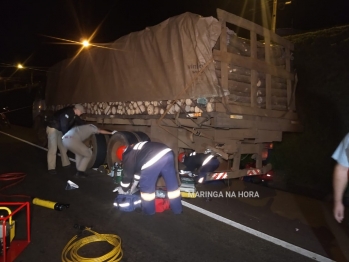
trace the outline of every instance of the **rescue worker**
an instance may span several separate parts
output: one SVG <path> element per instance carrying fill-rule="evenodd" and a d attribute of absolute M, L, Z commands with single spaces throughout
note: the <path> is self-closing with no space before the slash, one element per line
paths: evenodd
<path fill-rule="evenodd" d="M 75 154 L 76 166 L 77 171 L 76 176 L 79 177 L 86 178 L 87 176 L 85 172 L 90 161 L 92 156 L 92 150 L 86 146 L 83 142 L 93 134 L 113 134 L 118 131 L 111 132 L 106 130 L 100 129 L 94 125 L 90 124 L 83 125 L 74 127 L 67 132 L 62 138 L 62 142 L 65 148 L 69 150 Z"/>
<path fill-rule="evenodd" d="M 142 209 L 145 214 L 150 215 L 155 214 L 155 199 L 156 183 L 158 178 L 161 174 L 165 181 L 167 189 L 167 193 L 172 211 L 176 214 L 182 213 L 182 208 L 180 191 L 175 168 L 174 155 L 173 151 L 165 145 L 161 143 L 144 141 L 139 143 L 128 146 L 122 146 L 118 148 L 117 153 L 121 151 L 123 152 L 122 157 L 123 169 L 124 173 L 123 178 L 120 184 L 121 186 L 121 194 L 129 194 L 132 182 L 137 184 L 138 180 L 142 199 Z"/>
<path fill-rule="evenodd" d="M 213 172 L 218 168 L 220 163 L 219 163 L 218 159 L 207 150 L 205 153 L 196 153 L 195 151 L 189 154 L 185 154 L 184 152 L 179 154 L 178 157 L 179 162 L 183 164 L 185 166 L 181 171 L 180 169 L 180 174 L 192 174 L 197 173 L 197 177 L 196 181 L 199 183 L 203 183 L 205 182 L 207 173 L 212 172 Z"/>
<path fill-rule="evenodd" d="M 61 155 L 62 167 L 69 167 L 70 163 L 69 159 L 67 155 L 67 149 L 63 146 L 62 141 L 62 137 L 69 129 L 75 125 L 80 125 L 86 123 L 79 117 L 86 112 L 83 106 L 79 104 L 74 105 L 76 106 L 69 106 L 55 112 L 49 121 L 46 130 L 48 141 L 48 151 L 47 155 L 48 169 L 48 173 L 53 175 L 57 174 L 56 167 L 56 161 L 57 147 L 59 150 Z"/>

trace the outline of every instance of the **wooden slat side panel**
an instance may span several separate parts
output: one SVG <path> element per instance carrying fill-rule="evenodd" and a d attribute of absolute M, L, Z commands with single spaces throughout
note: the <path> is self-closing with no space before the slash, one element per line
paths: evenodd
<path fill-rule="evenodd" d="M 214 134 L 216 143 L 217 142 L 224 141 L 228 143 L 233 140 L 239 140 L 241 141 L 247 139 L 252 139 L 254 143 L 267 142 L 282 141 L 282 132 L 280 131 L 263 130 L 249 129 L 235 129 L 223 130 L 217 129 Z"/>
<path fill-rule="evenodd" d="M 271 109 L 272 107 L 272 103 L 271 99 L 272 93 L 271 88 L 272 90 L 271 75 L 272 74 L 266 74 L 266 81 L 265 79 L 266 87 L 266 109 Z M 271 64 L 271 60 L 270 58 L 271 54 L 270 47 L 271 42 L 269 36 L 265 36 L 265 61 L 267 64 Z"/>
<path fill-rule="evenodd" d="M 257 107 L 257 83 L 258 73 L 257 71 L 252 69 L 251 72 L 251 91 L 250 95 L 251 99 L 251 107 L 253 108 Z M 253 59 L 257 59 L 257 36 L 255 32 L 254 31 L 250 31 L 250 38 L 251 58 Z"/>
<path fill-rule="evenodd" d="M 294 80 L 294 75 L 291 73 L 286 71 L 285 69 L 281 68 L 271 65 L 266 64 L 265 62 L 260 60 L 242 56 L 230 53 L 223 53 L 222 57 L 222 52 L 217 50 L 213 50 L 213 54 L 214 60 L 217 60 L 222 62 L 238 64 L 239 66 L 247 68 L 256 70 L 261 73 L 270 74 L 277 77 L 288 79 L 292 81 Z"/>
<path fill-rule="evenodd" d="M 220 52 L 222 56 L 227 52 L 227 44 L 226 46 L 227 38 L 227 32 L 226 23 L 223 21 L 221 21 L 221 29 L 220 44 L 220 48 L 221 46 Z M 221 76 L 220 83 L 223 90 L 228 90 L 228 64 L 226 61 L 222 61 L 221 64 Z"/>
<path fill-rule="evenodd" d="M 292 112 L 287 112 L 272 110 L 256 108 L 252 108 L 244 106 L 234 105 L 229 105 L 228 108 L 230 113 L 241 115 L 249 115 L 262 116 L 274 118 L 280 118 L 294 120 L 298 120 L 298 116 L 296 113 Z M 226 113 L 226 109 L 222 104 L 218 103 L 216 103 L 216 111 Z"/>
<path fill-rule="evenodd" d="M 291 82 L 288 78 L 287 83 L 287 96 L 288 106 L 288 110 L 294 111 L 295 109 L 295 97 L 293 97 L 294 93 L 292 90 L 293 86 L 292 85 L 292 80 Z M 286 58 L 286 69 L 287 71 L 291 71 L 291 64 L 290 62 L 291 54 L 289 49 L 287 49 L 285 50 Z"/>
<path fill-rule="evenodd" d="M 223 20 L 227 22 L 238 26 L 251 31 L 255 31 L 258 34 L 265 37 L 268 36 L 274 42 L 290 49 L 290 50 L 294 50 L 294 44 L 291 42 L 281 37 L 269 30 L 263 27 L 243 18 L 227 12 L 221 9 L 217 9 L 217 15 L 219 20 Z"/>
<path fill-rule="evenodd" d="M 302 131 L 302 126 L 298 123 L 292 123 L 291 121 L 287 122 L 275 119 L 272 119 L 275 121 L 268 121 L 246 120 L 240 120 L 221 118 L 215 118 L 214 121 L 214 125 L 215 127 L 226 128 L 241 128 L 248 129 L 253 128 L 251 129 L 269 130 L 273 131 L 294 132 L 298 132 Z"/>

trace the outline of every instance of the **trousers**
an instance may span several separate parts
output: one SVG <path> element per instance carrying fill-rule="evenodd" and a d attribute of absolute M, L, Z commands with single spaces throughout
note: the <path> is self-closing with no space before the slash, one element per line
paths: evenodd
<path fill-rule="evenodd" d="M 63 144 L 67 149 L 75 154 L 76 166 L 77 171 L 85 172 L 92 157 L 92 150 L 89 148 L 81 141 L 77 138 L 73 137 L 66 137 L 62 139 L 63 143 Z"/>
<path fill-rule="evenodd" d="M 212 172 L 213 172 L 219 167 L 220 163 L 218 159 L 214 158 L 213 158 L 203 166 L 200 168 L 197 180 L 200 182 L 198 183 L 205 183 L 206 181 L 206 177 L 207 173 Z"/>
<path fill-rule="evenodd" d="M 155 199 L 156 181 L 161 174 L 165 181 L 169 200 L 171 209 L 173 213 L 178 214 L 182 213 L 182 207 L 180 191 L 176 174 L 174 161 L 174 157 L 172 152 L 168 152 L 161 158 L 157 162 L 141 171 L 140 182 L 139 182 L 142 200 L 142 209 L 144 213 L 150 215 L 155 214 Z M 147 199 L 143 198 L 145 194 L 150 198 Z"/>
<path fill-rule="evenodd" d="M 57 129 L 49 127 L 47 127 L 46 130 L 48 141 L 48 149 L 47 158 L 48 166 L 48 170 L 52 170 L 56 168 L 56 160 L 57 148 L 59 149 L 61 157 L 62 165 L 63 166 L 68 166 L 70 163 L 69 159 L 67 155 L 67 150 L 62 143 L 62 132 L 57 130 Z"/>

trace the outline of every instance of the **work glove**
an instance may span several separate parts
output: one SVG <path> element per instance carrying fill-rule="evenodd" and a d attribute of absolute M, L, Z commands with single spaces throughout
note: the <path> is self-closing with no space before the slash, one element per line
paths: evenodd
<path fill-rule="evenodd" d="M 112 135 L 113 135 L 119 131 L 114 130 L 113 132 L 112 130 Z"/>
<path fill-rule="evenodd" d="M 125 193 L 125 190 L 124 192 L 121 186 L 119 186 L 117 187 L 112 191 L 114 192 L 118 192 L 119 194 L 126 195 L 130 194 L 128 189 Z"/>

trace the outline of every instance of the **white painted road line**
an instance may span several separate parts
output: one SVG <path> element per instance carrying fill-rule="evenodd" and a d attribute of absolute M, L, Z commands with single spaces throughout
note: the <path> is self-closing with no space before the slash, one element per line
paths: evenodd
<path fill-rule="evenodd" d="M 9 134 L 2 131 L 0 131 L 0 133 L 1 133 L 10 137 L 11 137 L 20 141 L 28 144 L 41 149 L 47 151 L 48 151 L 48 149 L 37 145 L 28 141 L 24 140 Z M 71 161 L 76 162 L 75 159 L 69 158 Z M 60 156 L 60 153 L 57 154 Z"/>
<path fill-rule="evenodd" d="M 241 230 L 248 233 L 265 240 L 273 243 L 273 244 L 281 246 L 296 253 L 298 253 L 302 255 L 312 259 L 316 261 L 326 262 L 335 261 L 330 259 L 312 252 L 284 241 L 271 236 L 238 223 L 228 219 L 206 210 L 191 204 L 187 202 L 182 200 L 182 205 L 194 210 L 200 213 L 210 217 L 224 223 Z"/>
<path fill-rule="evenodd" d="M 182 200 L 182 205 L 193 210 L 212 218 L 229 225 L 245 232 L 253 235 L 257 237 L 292 251 L 312 259 L 316 261 L 327 262 L 335 262 L 335 261 L 315 253 L 294 245 L 279 239 L 266 234 L 248 227 L 228 219 L 206 210 L 191 204 L 187 202 Z M 3 134 L 23 142 L 41 149 L 47 151 L 47 149 L 43 147 L 37 145 L 4 132 L 0 131 Z M 69 159 L 75 162 L 75 159 Z"/>

